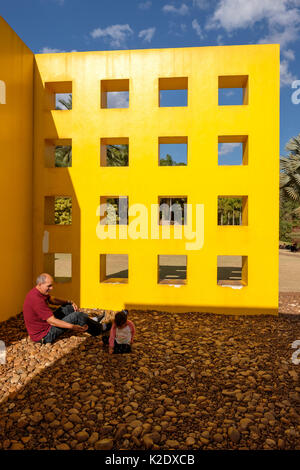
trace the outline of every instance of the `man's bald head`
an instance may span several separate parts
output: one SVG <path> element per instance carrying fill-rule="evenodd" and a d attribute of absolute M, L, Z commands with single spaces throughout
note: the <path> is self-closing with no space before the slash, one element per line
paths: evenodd
<path fill-rule="evenodd" d="M 46 273 L 43 273 L 39 275 L 36 280 L 36 285 L 43 284 L 49 281 L 53 282 L 53 280 L 52 276 Z"/>
<path fill-rule="evenodd" d="M 53 280 L 52 276 L 47 273 L 42 273 L 37 277 L 36 284 L 36 288 L 44 295 L 48 295 L 51 289 L 52 290 L 53 288 Z"/>

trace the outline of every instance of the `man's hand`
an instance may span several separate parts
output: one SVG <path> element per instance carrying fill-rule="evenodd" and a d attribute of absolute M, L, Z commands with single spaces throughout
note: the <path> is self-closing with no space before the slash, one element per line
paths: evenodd
<path fill-rule="evenodd" d="M 88 325 L 81 326 L 79 325 L 73 324 L 71 329 L 74 331 L 84 332 L 87 331 L 88 327 Z"/>
<path fill-rule="evenodd" d="M 109 347 L 109 354 L 113 354 L 113 348 Z"/>

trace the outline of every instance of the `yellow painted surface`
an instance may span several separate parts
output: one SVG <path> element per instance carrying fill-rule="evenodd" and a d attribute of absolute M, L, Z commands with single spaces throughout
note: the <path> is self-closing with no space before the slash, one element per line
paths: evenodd
<path fill-rule="evenodd" d="M 197 311 L 238 314 L 277 314 L 278 303 L 279 94 L 279 45 L 250 45 L 175 49 L 46 54 L 36 55 L 34 105 L 34 214 L 33 219 L 34 241 L 34 276 L 44 269 L 43 239 L 45 230 L 49 236 L 48 253 L 72 253 L 72 282 L 56 284 L 55 295 L 67 298 L 73 298 L 83 307 L 115 309 L 128 308 L 154 308 L 172 311 Z M 101 196 L 128 196 L 130 204 L 144 204 L 149 211 L 152 204 L 157 204 L 159 196 L 179 196 L 187 196 L 188 204 L 204 204 L 204 245 L 196 250 L 186 250 L 187 240 L 133 239 L 100 240 L 95 233 L 98 221 L 97 209 Z M 217 196 L 248 196 L 248 226 L 217 226 Z M 177 287 L 158 283 L 157 255 L 187 255 L 187 282 Z M 243 280 L 248 284 L 238 290 L 217 285 L 217 256 L 236 255 L 243 256 Z M 188 138 L 188 166 L 160 167 L 158 163 L 158 144 L 171 137 Z M 129 254 L 129 283 L 100 282 L 100 254 Z M 72 196 L 72 226 L 44 225 L 44 197 L 55 196 Z M 129 139 L 129 167 L 106 167 L 100 165 L 101 139 Z M 72 168 L 46 168 L 47 142 L 72 138 Z M 218 142 L 228 142 L 229 136 L 235 136 L 232 141 L 247 141 L 243 166 L 218 166 Z M 180 88 L 188 84 L 188 107 L 159 108 L 159 88 Z M 218 106 L 218 84 L 225 87 L 230 86 L 229 76 L 234 76 L 233 86 L 245 85 L 244 106 Z M 115 91 L 114 80 L 120 80 L 120 91 L 129 88 L 129 107 L 125 109 L 104 109 L 106 90 Z M 71 111 L 53 110 L 53 91 L 62 92 L 64 83 L 73 96 L 73 106 Z M 117 234 L 126 232 L 127 228 L 117 226 Z M 179 78 L 170 84 L 165 78 Z M 159 235 L 166 227 L 158 226 Z"/>
<path fill-rule="evenodd" d="M 1 220 L 0 243 L 1 271 L 0 270 L 1 294 L 0 322 L 5 320 L 21 311 L 26 293 L 32 286 L 32 170 L 33 148 L 33 54 L 4 20 L 0 16 L 0 158 L 1 162 L 0 181 Z"/>

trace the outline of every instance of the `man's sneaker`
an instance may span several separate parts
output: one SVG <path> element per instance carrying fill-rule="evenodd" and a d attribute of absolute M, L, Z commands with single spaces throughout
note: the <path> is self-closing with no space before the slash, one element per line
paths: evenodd
<path fill-rule="evenodd" d="M 98 316 L 92 317 L 93 320 L 99 323 L 100 323 L 105 316 L 105 314 L 103 314 Z"/>

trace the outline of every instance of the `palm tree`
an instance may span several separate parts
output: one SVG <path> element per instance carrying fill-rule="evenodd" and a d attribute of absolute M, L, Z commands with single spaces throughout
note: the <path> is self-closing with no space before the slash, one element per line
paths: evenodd
<path fill-rule="evenodd" d="M 220 197 L 218 200 L 218 213 L 219 225 L 241 225 L 242 203 L 242 199 L 238 198 Z"/>
<path fill-rule="evenodd" d="M 55 151 L 55 167 L 68 167 L 72 166 L 72 147 L 70 146 L 56 146 Z M 69 94 L 68 99 L 69 100 L 62 99 L 62 98 L 58 100 L 67 110 L 71 110 L 72 108 L 72 94 Z M 56 106 L 57 111 L 62 109 L 62 108 L 58 106 Z"/>
<path fill-rule="evenodd" d="M 119 144 L 121 145 L 107 145 L 107 166 L 128 166 L 128 145 L 123 145 Z"/>
<path fill-rule="evenodd" d="M 281 157 L 280 160 L 280 192 L 281 204 L 287 200 L 300 201 L 300 133 L 299 135 L 290 139 L 285 148 L 290 154 L 286 157 Z"/>
<path fill-rule="evenodd" d="M 70 146 L 56 146 L 55 151 L 55 167 L 68 167 L 72 166 L 72 147 Z"/>
<path fill-rule="evenodd" d="M 66 101 L 65 99 L 61 99 L 57 100 L 68 110 L 71 110 L 72 108 L 72 94 L 69 94 L 68 100 Z M 57 111 L 58 110 L 60 110 L 63 109 L 58 106 L 56 106 Z"/>

